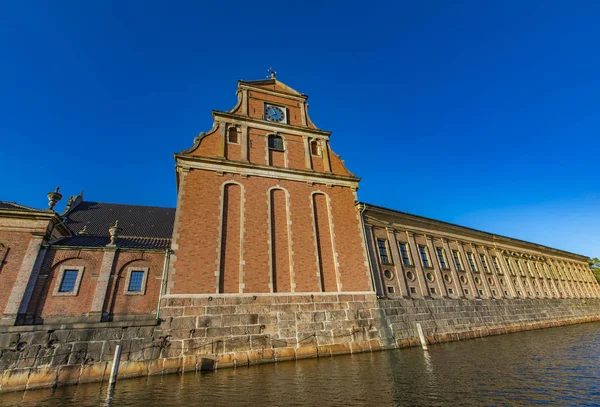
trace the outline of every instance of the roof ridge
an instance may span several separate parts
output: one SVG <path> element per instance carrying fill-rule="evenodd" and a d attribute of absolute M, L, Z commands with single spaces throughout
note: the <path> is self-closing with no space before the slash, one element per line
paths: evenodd
<path fill-rule="evenodd" d="M 0 199 L 0 203 L 2 203 L 17 206 L 24 209 L 36 211 L 42 210 L 40 209 L 35 208 L 20 204 L 16 202 L 6 201 L 1 201 Z"/>
<path fill-rule="evenodd" d="M 149 208 L 170 209 L 177 209 L 174 207 L 159 206 L 149 205 L 127 204 L 123 203 L 99 202 L 101 201 L 99 201 L 84 201 L 81 203 L 86 204 L 100 204 L 107 205 L 122 206 L 143 207 Z"/>

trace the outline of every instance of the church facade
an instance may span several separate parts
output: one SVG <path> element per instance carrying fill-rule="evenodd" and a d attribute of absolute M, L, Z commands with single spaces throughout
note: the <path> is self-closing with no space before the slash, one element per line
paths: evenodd
<path fill-rule="evenodd" d="M 307 97 L 273 78 L 238 83 L 237 104 L 229 111 L 213 111 L 214 127 L 196 138 L 192 147 L 175 155 L 178 197 L 176 209 L 86 202 L 81 194 L 70 198 L 62 214 L 53 209 L 62 196 L 58 190 L 49 194 L 49 209 L 41 210 L 9 202 L 0 202 L 0 281 L 5 288 L 0 296 L 3 325 L 112 321 L 158 318 L 161 299 L 246 295 L 277 296 L 326 293 L 375 294 L 381 298 L 464 298 L 469 299 L 600 298 L 600 290 L 584 256 L 371 205 L 357 202 L 358 179 L 331 149 L 328 132 L 315 127 L 308 114 Z"/>
<path fill-rule="evenodd" d="M 63 210 L 55 210 L 63 198 L 58 188 L 48 194 L 48 209 L 39 209 L 0 200 L 0 375 L 0 392 L 107 380 L 114 359 L 119 361 L 119 378 L 203 370 L 405 347 L 600 320 L 600 288 L 584 256 L 357 201 L 359 180 L 330 148 L 330 133 L 316 127 L 308 115 L 307 97 L 273 78 L 238 83 L 237 104 L 229 111 L 213 111 L 214 127 L 196 137 L 190 148 L 176 154 L 177 208 L 166 208 L 86 201 L 82 193 L 69 197 Z"/>

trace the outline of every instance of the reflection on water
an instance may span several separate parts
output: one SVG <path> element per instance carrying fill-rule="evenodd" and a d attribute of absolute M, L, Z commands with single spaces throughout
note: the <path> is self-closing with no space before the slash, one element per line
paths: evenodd
<path fill-rule="evenodd" d="M 600 406 L 600 322 L 430 346 L 427 352 L 417 348 L 290 362 L 237 369 L 227 369 L 203 374 L 169 375 L 120 381 L 112 394 L 108 393 L 106 385 L 92 384 L 0 395 L 0 405 L 45 406 L 189 406 L 193 405 L 216 406 L 389 406 L 530 405 L 534 404 Z"/>

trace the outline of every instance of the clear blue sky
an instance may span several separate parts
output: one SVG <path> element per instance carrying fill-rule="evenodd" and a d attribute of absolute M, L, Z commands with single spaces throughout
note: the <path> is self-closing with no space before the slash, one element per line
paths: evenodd
<path fill-rule="evenodd" d="M 593 1 L 467 1 L 377 2 L 235 2 L 65 1 L 57 2 L 0 0 L 0 198 L 42 208 L 46 203 L 45 194 L 59 184 L 66 197 L 84 189 L 86 200 L 174 207 L 176 200 L 173 153 L 191 146 L 194 136 L 211 128 L 211 109 L 228 110 L 236 103 L 236 80 L 264 79 L 267 67 L 274 66 L 280 80 L 309 96 L 311 118 L 319 127 L 332 131 L 332 147 L 362 180 L 359 195 L 363 201 L 593 256 L 600 256 L 600 141 L 600 3 Z"/>

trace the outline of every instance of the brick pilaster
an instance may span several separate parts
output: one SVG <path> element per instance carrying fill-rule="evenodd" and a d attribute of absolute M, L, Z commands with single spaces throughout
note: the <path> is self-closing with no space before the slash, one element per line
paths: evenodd
<path fill-rule="evenodd" d="M 0 321 L 3 325 L 14 325 L 17 319 L 18 313 L 34 270 L 44 235 L 32 235 L 20 268 L 14 283 L 3 315 Z"/>
<path fill-rule="evenodd" d="M 89 314 L 92 316 L 98 316 L 101 320 L 102 316 L 103 310 L 111 275 L 113 269 L 114 261 L 117 251 L 116 247 L 107 247 L 105 249 L 96 286 L 96 289 Z"/>

